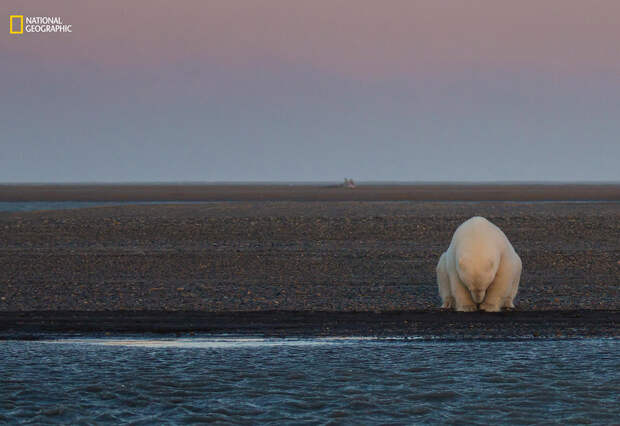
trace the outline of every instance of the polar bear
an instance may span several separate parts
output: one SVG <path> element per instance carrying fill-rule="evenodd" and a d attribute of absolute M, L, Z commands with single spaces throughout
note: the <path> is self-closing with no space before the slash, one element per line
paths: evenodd
<path fill-rule="evenodd" d="M 518 289 L 522 267 L 522 262 L 504 233 L 500 229 L 485 218 L 476 216 L 467 220 L 456 229 L 448 249 L 441 255 L 436 269 L 438 286 L 443 308 L 454 308 L 458 311 L 470 312 L 479 309 L 489 312 L 499 312 L 503 307 L 514 308 L 513 302 Z"/>

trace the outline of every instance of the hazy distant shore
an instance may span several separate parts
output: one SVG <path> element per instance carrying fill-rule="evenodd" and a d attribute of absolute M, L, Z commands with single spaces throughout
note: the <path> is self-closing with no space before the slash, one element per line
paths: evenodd
<path fill-rule="evenodd" d="M 353 189 L 343 187 L 337 184 L 255 184 L 118 184 L 0 184 L 0 201 L 407 201 L 604 201 L 620 201 L 620 184 L 469 184 L 429 184 L 361 184 Z"/>

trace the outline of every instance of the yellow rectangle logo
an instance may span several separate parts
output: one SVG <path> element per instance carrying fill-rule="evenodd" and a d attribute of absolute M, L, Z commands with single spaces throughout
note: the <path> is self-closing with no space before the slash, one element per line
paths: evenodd
<path fill-rule="evenodd" d="M 10 15 L 10 34 L 23 34 L 23 15 Z M 18 24 L 19 25 L 14 25 L 14 24 Z"/>

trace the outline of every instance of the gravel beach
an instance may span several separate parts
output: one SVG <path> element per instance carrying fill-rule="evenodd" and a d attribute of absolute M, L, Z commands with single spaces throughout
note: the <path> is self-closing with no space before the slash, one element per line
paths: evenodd
<path fill-rule="evenodd" d="M 473 215 L 483 215 L 502 228 L 523 260 L 524 269 L 514 314 L 536 311 L 606 311 L 606 318 L 617 320 L 620 301 L 620 202 L 514 202 L 346 201 L 312 202 L 281 201 L 249 202 L 238 201 L 183 204 L 110 206 L 68 210 L 9 213 L 0 213 L 0 310 L 5 314 L 32 311 L 123 311 L 194 311 L 214 313 L 239 312 L 358 312 L 423 311 L 440 314 L 434 268 L 439 256 L 447 247 L 455 227 Z M 615 324 L 607 334 L 618 335 Z M 4 329 L 12 327 L 3 320 Z"/>

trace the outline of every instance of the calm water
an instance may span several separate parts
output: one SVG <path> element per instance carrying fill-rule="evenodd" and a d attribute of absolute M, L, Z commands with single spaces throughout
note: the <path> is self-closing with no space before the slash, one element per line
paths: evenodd
<path fill-rule="evenodd" d="M 81 208 L 103 206 L 109 206 L 143 204 L 186 204 L 207 203 L 209 202 L 193 201 L 107 201 L 31 201 L 29 202 L 0 202 L 0 212 L 21 212 L 47 210 L 55 210 Z"/>
<path fill-rule="evenodd" d="M 133 204 L 207 204 L 213 202 L 205 201 L 59 201 L 55 202 L 45 201 L 32 201 L 28 202 L 0 202 L 0 212 L 24 212 L 29 211 L 52 210 L 69 209 L 102 206 L 109 206 Z M 560 203 L 564 204 L 568 203 L 573 204 L 594 204 L 599 203 L 603 204 L 616 203 L 612 201 L 563 201 L 559 202 L 555 201 L 512 201 L 511 204 L 547 204 Z M 486 203 L 478 201 L 454 201 L 442 201 L 442 203 L 473 204 Z M 425 203 L 424 200 L 418 203 Z M 393 203 L 400 203 L 396 201 Z"/>
<path fill-rule="evenodd" d="M 491 422 L 524 423 L 542 420 L 559 423 L 612 423 L 620 420 L 620 341 L 611 339 L 446 342 L 362 339 L 322 339 L 288 340 L 217 338 L 193 339 L 102 339 L 37 342 L 14 341 L 0 342 L 0 422 L 64 423 L 91 422 L 184 423 L 211 421 L 243 423 L 342 423 L 349 424 L 426 422 L 431 423 L 460 422 L 485 424 Z"/>

